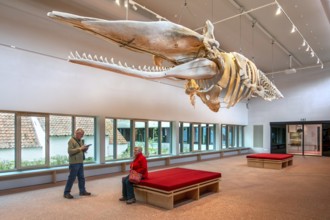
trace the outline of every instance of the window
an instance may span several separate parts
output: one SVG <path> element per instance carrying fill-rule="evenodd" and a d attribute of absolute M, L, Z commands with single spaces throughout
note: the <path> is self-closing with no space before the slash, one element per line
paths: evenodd
<path fill-rule="evenodd" d="M 209 141 L 208 146 L 208 150 L 215 150 L 215 125 L 211 124 L 209 124 L 208 127 L 208 132 L 209 130 L 208 137 Z"/>
<path fill-rule="evenodd" d="M 180 123 L 180 133 L 179 137 L 180 141 L 180 153 L 182 153 L 191 152 L 191 148 L 190 150 L 191 144 L 191 127 L 190 123 Z"/>
<path fill-rule="evenodd" d="M 130 158 L 132 155 L 131 142 L 131 120 L 123 119 L 116 119 L 116 126 L 117 130 L 116 134 L 116 150 L 115 159 L 121 159 Z"/>
<path fill-rule="evenodd" d="M 122 134 L 119 134 L 116 132 L 117 130 L 115 126 L 114 119 L 105 118 L 105 159 L 106 161 L 110 160 L 115 159 L 114 154 L 115 154 L 114 150 L 115 138 L 118 134 L 119 136 Z"/>
<path fill-rule="evenodd" d="M 199 128 L 200 128 L 198 124 L 193 124 L 193 151 L 198 151 L 200 150 L 199 143 L 200 140 L 199 135 L 200 137 L 199 133 L 200 135 Z"/>
<path fill-rule="evenodd" d="M 65 165 L 69 164 L 68 157 L 68 151 L 67 153 L 69 139 L 73 136 L 72 121 L 72 116 L 64 116 L 50 115 L 49 118 L 50 131 L 49 132 L 50 157 L 50 165 L 53 166 Z"/>
<path fill-rule="evenodd" d="M 226 149 L 227 147 L 227 141 L 228 143 L 227 136 L 228 136 L 227 131 L 227 126 L 225 125 L 221 125 L 221 141 L 222 139 L 221 143 L 221 147 L 222 149 Z"/>
<path fill-rule="evenodd" d="M 150 156 L 155 155 L 159 155 L 160 153 L 160 149 L 159 140 L 160 132 L 159 125 L 158 121 L 148 121 L 148 151 Z"/>
<path fill-rule="evenodd" d="M 115 159 L 126 159 L 130 158 L 134 155 L 130 146 L 141 146 L 143 149 L 143 153 L 147 156 L 154 156 L 167 154 L 171 154 L 171 145 L 172 129 L 171 122 L 161 121 L 134 120 L 124 119 L 111 119 L 107 118 L 105 122 L 106 129 L 105 130 L 106 161 L 109 161 Z M 132 126 L 130 125 L 134 125 L 134 142 L 131 142 L 132 130 Z"/>
<path fill-rule="evenodd" d="M 32 115 L 20 115 L 18 121 L 19 125 L 19 137 L 20 143 L 19 141 L 21 161 L 20 167 L 24 168 L 25 167 L 46 166 L 46 141 L 45 124 L 45 120 L 46 120 L 44 116 Z"/>
<path fill-rule="evenodd" d="M 0 112 L 0 171 L 19 169 L 27 169 L 43 167 L 69 165 L 67 149 L 69 139 L 71 138 L 75 129 L 79 127 L 85 130 L 84 140 L 86 144 L 92 144 L 92 146 L 86 154 L 87 162 L 91 162 L 95 161 L 95 121 L 94 117 L 81 117 L 32 113 L 10 113 Z"/>
<path fill-rule="evenodd" d="M 95 151 L 96 153 L 95 144 L 95 121 L 94 117 L 75 117 L 75 126 L 74 130 L 79 129 L 77 128 L 82 128 L 84 131 L 83 143 L 87 145 L 87 144 L 91 144 L 91 145 L 88 150 L 85 154 L 85 162 L 94 162 L 95 160 Z"/>
<path fill-rule="evenodd" d="M 201 148 L 202 152 L 203 150 L 207 150 L 208 140 L 208 132 L 206 124 L 201 124 Z"/>
<path fill-rule="evenodd" d="M 15 149 L 16 151 L 15 142 L 15 114 L 13 113 L 4 113 L 0 112 L 0 171 L 9 170 L 16 168 L 15 167 Z"/>
<path fill-rule="evenodd" d="M 222 149 L 231 148 L 243 147 L 244 145 L 244 126 L 238 125 L 221 125 L 221 139 L 222 137 L 221 143 L 221 147 Z"/>
<path fill-rule="evenodd" d="M 171 149 L 172 131 L 171 122 L 167 122 L 163 121 L 161 123 L 161 134 L 160 134 L 162 138 L 161 143 L 161 150 L 160 154 L 164 155 L 165 154 L 170 154 L 172 149 Z"/>
<path fill-rule="evenodd" d="M 213 124 L 209 124 L 201 123 L 203 124 L 195 123 L 185 123 L 181 122 L 180 124 L 179 133 L 180 153 L 184 153 L 196 151 L 200 151 L 215 150 L 215 145 L 214 147 L 215 139 L 215 125 Z"/>
<path fill-rule="evenodd" d="M 148 149 L 146 149 L 146 122 L 142 121 L 136 121 L 134 122 L 135 132 L 135 147 L 142 147 L 143 151 L 144 154 L 148 156 L 149 154 Z"/>

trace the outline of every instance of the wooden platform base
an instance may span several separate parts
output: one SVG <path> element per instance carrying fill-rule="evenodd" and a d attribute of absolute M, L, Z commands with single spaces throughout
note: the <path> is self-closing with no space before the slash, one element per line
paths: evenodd
<path fill-rule="evenodd" d="M 289 158 L 281 160 L 262 159 L 251 158 L 247 158 L 247 165 L 250 167 L 266 168 L 273 169 L 280 169 L 284 168 L 293 164 L 293 158 Z"/>
<path fill-rule="evenodd" d="M 201 197 L 210 193 L 218 193 L 220 184 L 219 185 L 220 178 L 218 178 L 181 188 L 171 191 L 166 191 L 144 186 L 138 185 L 134 185 L 135 195 L 137 200 L 149 204 L 166 209 L 172 209 L 180 204 L 188 202 L 193 200 L 197 200 L 201 198 Z"/>

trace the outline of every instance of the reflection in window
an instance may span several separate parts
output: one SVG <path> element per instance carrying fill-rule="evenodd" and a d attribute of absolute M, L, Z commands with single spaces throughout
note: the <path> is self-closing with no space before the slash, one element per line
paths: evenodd
<path fill-rule="evenodd" d="M 13 113 L 1 113 L 0 111 L 0 171 L 6 170 L 10 170 L 15 168 L 15 114 Z"/>
<path fill-rule="evenodd" d="M 70 116 L 64 116 L 50 115 L 49 120 L 50 132 L 49 136 L 50 146 L 50 165 L 52 166 L 65 165 L 69 163 L 67 150 L 68 144 L 69 139 L 72 137 L 72 117 Z"/>

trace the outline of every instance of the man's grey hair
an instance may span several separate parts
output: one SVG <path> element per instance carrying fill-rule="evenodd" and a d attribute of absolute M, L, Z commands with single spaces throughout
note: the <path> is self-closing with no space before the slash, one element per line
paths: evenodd
<path fill-rule="evenodd" d="M 140 146 L 135 147 L 133 148 L 137 148 L 139 152 L 142 152 L 142 147 Z"/>
<path fill-rule="evenodd" d="M 78 128 L 77 130 L 76 128 L 75 134 L 80 133 L 84 134 L 85 133 L 83 129 L 82 128 Z"/>

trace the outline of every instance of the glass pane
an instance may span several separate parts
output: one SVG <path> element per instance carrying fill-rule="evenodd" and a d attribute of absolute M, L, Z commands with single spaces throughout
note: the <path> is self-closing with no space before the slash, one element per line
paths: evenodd
<path fill-rule="evenodd" d="M 236 148 L 237 146 L 238 135 L 237 134 L 237 127 L 239 127 L 235 125 L 233 126 L 232 127 L 233 131 L 233 135 L 232 140 L 233 140 L 232 147 Z"/>
<path fill-rule="evenodd" d="M 14 169 L 15 167 L 15 114 L 11 113 L 1 113 L 0 111 L 0 171 Z"/>
<path fill-rule="evenodd" d="M 130 158 L 131 156 L 131 120 L 119 119 L 117 121 L 117 132 L 116 139 L 117 137 L 116 145 L 117 143 L 116 150 L 116 158 L 119 159 Z"/>
<path fill-rule="evenodd" d="M 149 137 L 148 138 L 148 149 L 149 155 L 157 155 L 159 154 L 158 150 L 159 146 L 158 144 L 159 140 L 159 134 L 158 121 L 149 121 L 148 124 L 149 131 L 148 132 Z"/>
<path fill-rule="evenodd" d="M 302 124 L 297 124 L 293 125 L 288 125 L 288 131 L 289 133 L 287 137 L 287 142 L 288 146 L 287 149 L 287 153 L 292 154 L 302 154 L 302 143 L 303 133 Z"/>
<path fill-rule="evenodd" d="M 322 149 L 321 148 L 321 129 L 322 125 L 320 124 L 307 124 L 305 125 L 304 126 L 304 136 L 303 134 L 304 140 L 304 155 L 316 155 L 321 156 Z"/>
<path fill-rule="evenodd" d="M 203 151 L 207 150 L 208 138 L 207 129 L 207 125 L 205 124 L 201 124 L 201 138 L 202 136 L 201 145 L 201 150 Z"/>
<path fill-rule="evenodd" d="M 136 121 L 135 124 L 135 146 L 138 147 L 138 146 L 143 148 L 143 153 L 146 154 L 146 148 L 145 150 L 146 140 L 146 122 Z"/>
<path fill-rule="evenodd" d="M 105 158 L 106 162 L 108 160 L 114 159 L 114 124 L 114 120 L 112 119 L 107 119 L 109 118 L 105 119 Z M 117 134 L 118 135 L 119 131 Z"/>
<path fill-rule="evenodd" d="M 21 167 L 34 166 L 40 166 L 45 165 L 45 152 L 46 148 L 45 135 L 45 117 L 31 116 L 22 116 L 21 119 Z"/>
<path fill-rule="evenodd" d="M 193 124 L 193 128 L 194 140 L 193 151 L 198 151 L 199 149 L 199 125 L 197 124 Z"/>
<path fill-rule="evenodd" d="M 85 154 L 86 160 L 85 158 L 85 162 L 94 162 L 95 160 L 95 151 L 96 153 L 95 144 L 95 119 L 92 117 L 76 117 L 76 125 L 75 130 L 79 128 L 81 128 L 85 131 L 83 139 L 84 144 L 91 144 L 91 145 L 88 150 Z"/>
<path fill-rule="evenodd" d="M 190 123 L 183 123 L 183 132 L 182 136 L 183 144 L 183 153 L 186 152 L 190 152 L 191 135 Z"/>
<path fill-rule="evenodd" d="M 223 125 L 221 126 L 222 130 L 221 128 L 222 132 L 222 149 L 228 148 L 227 147 L 227 126 L 225 125 Z"/>
<path fill-rule="evenodd" d="M 215 126 L 213 124 L 209 124 L 209 141 L 208 150 L 215 150 Z"/>
<path fill-rule="evenodd" d="M 162 137 L 161 148 L 161 154 L 170 154 L 171 152 L 171 123 L 169 122 L 161 122 L 161 127 L 162 131 L 161 133 Z"/>
<path fill-rule="evenodd" d="M 50 115 L 49 120 L 50 118 L 50 132 L 49 136 L 50 140 L 50 165 L 53 166 L 64 165 L 69 163 L 68 158 L 68 151 L 67 153 L 69 139 L 72 137 L 72 117 L 70 116 L 62 116 Z"/>
<path fill-rule="evenodd" d="M 286 125 L 284 124 L 280 125 L 271 125 L 271 153 L 280 153 L 284 154 L 287 153 L 286 150 Z"/>
<path fill-rule="evenodd" d="M 234 146 L 234 134 L 233 127 L 234 126 L 228 125 L 228 147 L 231 148 Z"/>
<path fill-rule="evenodd" d="M 243 147 L 243 134 L 244 130 L 243 126 L 238 126 L 239 129 L 238 132 L 239 130 L 238 135 L 238 147 Z"/>

